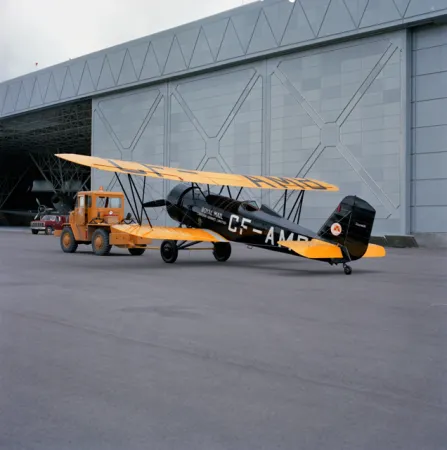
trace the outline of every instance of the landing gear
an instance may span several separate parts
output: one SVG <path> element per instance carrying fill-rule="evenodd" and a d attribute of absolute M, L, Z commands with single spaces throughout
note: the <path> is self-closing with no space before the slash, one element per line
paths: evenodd
<path fill-rule="evenodd" d="M 178 245 L 178 242 L 174 240 L 164 240 L 161 244 L 160 249 L 160 253 L 162 258 L 164 262 L 171 264 L 176 262 L 180 250 L 184 250 L 188 249 L 201 242 L 191 242 L 181 241 Z M 231 254 L 231 247 L 230 243 L 226 242 L 213 243 L 213 255 L 216 260 L 220 262 L 224 262 L 228 260 Z M 198 250 L 203 250 L 199 248 Z"/>
<path fill-rule="evenodd" d="M 161 243 L 160 250 L 161 256 L 164 262 L 172 264 L 173 263 L 177 260 L 178 255 L 178 251 L 177 242 L 173 240 L 166 240 Z"/>
<path fill-rule="evenodd" d="M 99 229 L 95 230 L 92 236 L 92 249 L 94 254 L 100 256 L 104 256 L 109 254 L 112 246 L 109 242 L 109 233 L 102 228 L 97 228 Z"/>
<path fill-rule="evenodd" d="M 352 272 L 352 268 L 348 265 L 345 263 L 343 264 L 344 272 L 346 275 L 350 275 Z"/>
<path fill-rule="evenodd" d="M 231 254 L 231 247 L 230 243 L 226 242 L 221 242 L 217 243 L 214 243 L 214 246 L 213 255 L 217 261 L 222 262 L 224 262 L 228 260 Z"/>

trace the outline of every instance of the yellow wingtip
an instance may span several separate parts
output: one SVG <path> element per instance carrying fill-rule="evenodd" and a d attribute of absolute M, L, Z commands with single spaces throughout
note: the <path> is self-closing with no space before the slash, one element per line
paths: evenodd
<path fill-rule="evenodd" d="M 385 256 L 386 256 L 386 249 L 382 246 L 381 246 L 374 244 L 369 244 L 367 249 L 364 255 L 362 256 L 365 258 L 381 258 Z"/>

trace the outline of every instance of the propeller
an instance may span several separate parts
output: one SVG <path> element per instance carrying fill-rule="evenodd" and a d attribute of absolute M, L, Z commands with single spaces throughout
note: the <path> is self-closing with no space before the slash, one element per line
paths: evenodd
<path fill-rule="evenodd" d="M 164 199 L 160 199 L 158 200 L 150 201 L 143 204 L 143 207 L 148 208 L 153 208 L 166 206 L 170 203 Z"/>
<path fill-rule="evenodd" d="M 36 203 L 38 204 L 37 213 L 34 218 L 34 220 L 36 220 L 46 212 L 47 208 L 46 206 L 41 204 L 38 198 L 36 198 Z"/>

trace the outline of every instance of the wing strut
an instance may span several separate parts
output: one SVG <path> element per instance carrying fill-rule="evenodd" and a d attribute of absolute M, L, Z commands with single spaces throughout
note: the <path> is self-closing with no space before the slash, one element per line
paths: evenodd
<path fill-rule="evenodd" d="M 128 174 L 129 181 L 131 188 L 132 194 L 134 198 L 135 203 L 135 207 L 137 210 L 137 205 L 133 191 L 134 189 L 137 196 L 139 201 L 140 201 L 141 209 L 144 210 L 144 213 L 149 224 L 152 228 L 152 225 L 146 211 L 143 207 L 144 200 L 141 198 L 132 176 Z M 141 216 L 137 216 L 138 221 L 139 219 L 139 224 L 142 225 L 142 220 L 143 218 L 141 213 Z M 143 197 L 144 195 L 144 189 L 143 191 Z"/>
<path fill-rule="evenodd" d="M 144 177 L 143 178 L 143 188 L 141 205 L 140 216 L 142 220 L 143 212 L 144 209 L 145 214 L 148 219 L 148 223 L 150 223 L 149 219 L 147 216 L 146 211 L 143 205 L 144 205 L 145 196 L 146 180 L 148 178 Z"/>
<path fill-rule="evenodd" d="M 288 218 L 289 220 L 295 208 L 297 208 L 296 211 L 293 221 L 297 224 L 299 224 L 302 208 L 302 207 L 305 191 L 300 191 L 294 204 L 289 214 Z"/>
<path fill-rule="evenodd" d="M 295 210 L 295 215 L 293 221 L 297 224 L 299 224 L 302 208 L 304 196 L 306 191 L 301 189 L 298 194 L 296 199 L 288 215 L 287 220 L 291 220 L 290 219 Z M 292 198 L 294 191 L 289 195 L 286 188 L 284 193 L 278 200 L 273 208 L 274 211 L 283 198 L 283 207 L 282 205 L 284 219 L 286 216 L 287 200 Z"/>
<path fill-rule="evenodd" d="M 286 213 L 287 197 L 288 190 L 286 188 L 284 195 L 283 212 L 283 217 L 285 218 Z"/>
<path fill-rule="evenodd" d="M 195 183 L 190 184 L 192 185 L 192 189 L 193 199 L 194 197 L 194 186 L 196 186 L 198 190 L 199 190 L 205 200 L 206 198 L 206 196 L 203 191 L 200 187 L 199 184 Z M 209 191 L 209 185 L 208 187 L 208 193 Z"/>
<path fill-rule="evenodd" d="M 135 198 L 134 189 L 137 195 L 141 205 L 142 210 L 144 210 L 144 213 L 148 221 L 149 226 L 152 228 L 152 225 L 146 211 L 143 207 L 144 202 L 141 198 L 139 194 L 135 184 L 130 174 L 128 174 L 128 178 L 131 191 L 134 202 L 132 203 L 126 190 L 123 185 L 117 172 L 115 172 L 116 179 L 117 179 L 131 209 L 133 214 L 137 220 L 139 225 L 142 226 L 142 213 L 140 216 L 138 213 L 138 205 Z M 144 191 L 143 193 L 143 199 L 144 197 Z"/>
<path fill-rule="evenodd" d="M 138 218 L 138 214 L 135 211 L 133 207 L 132 203 L 129 198 L 125 189 L 119 177 L 117 172 L 115 172 L 116 179 L 117 179 L 124 194 L 128 203 L 132 210 L 132 212 L 136 218 Z"/>

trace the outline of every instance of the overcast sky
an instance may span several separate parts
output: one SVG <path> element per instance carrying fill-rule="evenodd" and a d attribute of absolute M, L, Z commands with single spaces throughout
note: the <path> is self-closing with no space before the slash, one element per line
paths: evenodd
<path fill-rule="evenodd" d="M 43 68 L 111 46 L 141 37 L 249 3 L 257 0 L 0 0 L 0 82 L 34 71 L 38 62 L 37 68 Z"/>

